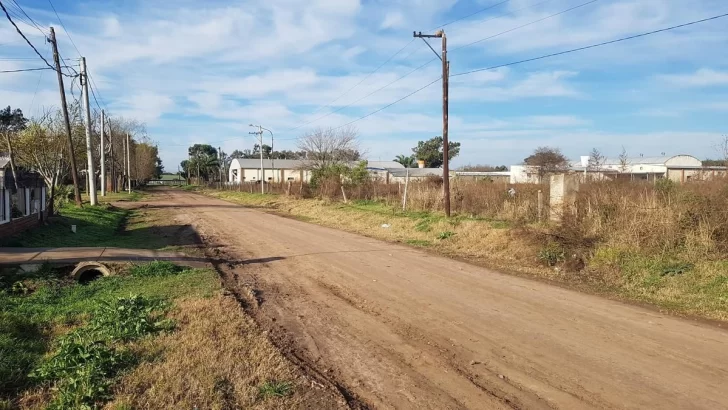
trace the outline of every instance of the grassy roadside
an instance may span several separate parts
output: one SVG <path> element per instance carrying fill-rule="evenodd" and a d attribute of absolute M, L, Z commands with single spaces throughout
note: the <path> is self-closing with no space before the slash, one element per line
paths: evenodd
<path fill-rule="evenodd" d="M 52 217 L 48 224 L 22 233 L 12 238 L 2 240 L 2 246 L 27 247 L 66 247 L 99 246 L 150 249 L 158 249 L 166 246 L 165 239 L 156 235 L 152 231 L 154 219 L 140 210 L 120 208 L 113 206 L 108 202 L 121 201 L 137 201 L 143 199 L 145 195 L 134 191 L 132 195 L 126 194 L 111 194 L 103 199 L 99 196 L 100 204 L 96 206 L 85 205 L 79 208 L 72 204 L 65 204 L 59 207 L 57 216 Z M 76 225 L 76 233 L 72 232 L 72 225 Z"/>
<path fill-rule="evenodd" d="M 582 254 L 572 254 L 559 244 L 546 240 L 552 233 L 540 225 L 516 225 L 508 221 L 458 216 L 448 219 L 440 214 L 425 212 L 402 212 L 379 202 L 357 201 L 348 204 L 312 199 L 297 199 L 276 195 L 266 195 L 227 191 L 197 190 L 204 194 L 247 206 L 252 206 L 295 217 L 299 219 L 380 239 L 424 248 L 451 257 L 462 258 L 491 267 L 555 281 L 583 290 L 611 297 L 655 305 L 666 312 L 691 315 L 720 320 L 728 320 L 728 260 L 706 260 L 686 261 L 682 254 L 646 254 L 638 248 L 624 249 L 614 244 L 599 244 Z"/>
<path fill-rule="evenodd" d="M 0 408 L 98 408 L 108 401 L 107 408 L 294 408 L 311 399 L 310 384 L 275 348 L 248 317 L 242 315 L 236 301 L 223 293 L 216 273 L 210 270 L 181 269 L 162 261 L 132 267 L 118 276 L 103 278 L 84 285 L 69 281 L 51 269 L 45 269 L 30 277 L 23 275 L 23 287 L 3 287 L 0 295 Z"/>

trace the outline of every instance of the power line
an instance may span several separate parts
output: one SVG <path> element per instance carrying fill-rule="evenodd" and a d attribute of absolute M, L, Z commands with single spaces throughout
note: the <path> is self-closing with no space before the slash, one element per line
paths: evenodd
<path fill-rule="evenodd" d="M 33 71 L 48 70 L 52 68 L 45 67 L 41 67 L 42 68 L 17 69 L 15 70 L 4 70 L 0 71 L 0 73 L 11 73 L 26 72 Z"/>
<path fill-rule="evenodd" d="M 34 27 L 40 31 L 43 36 L 46 37 L 49 35 L 44 31 L 41 28 L 25 11 L 17 2 L 16 0 L 11 0 L 11 1 L 10 5 L 14 4 L 17 9 L 27 18 Z"/>
<path fill-rule="evenodd" d="M 385 61 L 372 71 L 368 73 L 365 77 L 353 86 L 337 97 L 325 105 L 320 107 L 315 110 L 312 114 L 317 112 L 324 108 L 329 107 L 335 102 L 337 101 L 367 80 L 369 77 L 375 73 L 404 50 L 411 45 L 414 40 L 413 38 L 411 41 L 392 55 Z M 301 127 L 297 127 L 287 131 L 294 130 Z"/>
<path fill-rule="evenodd" d="M 621 38 L 581 47 L 554 53 L 504 64 L 472 70 L 460 73 L 452 74 L 451 77 L 461 76 L 473 73 L 495 69 L 553 57 L 589 49 L 625 41 L 672 30 L 710 21 L 725 17 L 728 17 L 728 13 L 719 15 L 678 25 Z"/>
<path fill-rule="evenodd" d="M 347 105 L 338 108 L 323 115 L 296 127 L 292 128 L 286 131 L 293 131 L 320 120 L 351 106 L 386 88 L 428 65 L 437 59 L 435 58 L 430 60 L 401 77 Z M 484 39 L 482 39 L 470 44 L 452 49 L 452 51 L 492 38 L 515 31 L 522 28 L 568 12 L 595 2 L 600 0 L 590 0 L 590 1 L 582 4 L 537 20 L 499 33 Z M 546 0 L 537 4 L 542 4 L 552 0 Z M 509 12 L 502 15 L 510 14 Z"/>
<path fill-rule="evenodd" d="M 415 72 L 423 68 L 431 63 L 437 59 L 434 58 L 419 66 L 400 77 L 383 86 L 356 100 L 344 106 L 340 107 L 335 110 L 331 111 L 324 115 L 307 122 L 301 125 L 288 130 L 286 131 L 291 131 L 302 127 L 310 124 L 327 117 L 333 114 L 341 111 L 359 102 L 384 89 L 401 80 Z"/>
<path fill-rule="evenodd" d="M 318 108 L 311 113 L 314 114 L 324 108 L 329 107 L 334 103 L 363 83 L 365 81 L 372 75 L 378 71 L 403 51 L 410 46 L 415 39 L 413 39 L 396 52 L 385 61 L 372 71 L 366 75 L 363 79 L 330 102 Z M 455 20 L 453 20 L 438 26 L 436 28 L 444 27 L 463 20 L 506 3 L 511 0 L 504 0 L 484 8 L 465 16 Z M 337 112 L 346 107 L 340 109 L 329 113 L 312 121 L 287 130 L 287 131 L 291 131 L 295 130 L 326 117 L 332 113 Z M 405 57 L 405 60 L 411 56 L 416 50 Z M 399 80 L 399 79 L 390 84 L 390 85 Z M 429 61 L 426 65 L 432 61 Z"/>
<path fill-rule="evenodd" d="M 442 28 L 455 23 L 466 19 L 473 16 L 497 7 L 506 3 L 511 0 L 504 0 L 481 9 L 470 14 L 462 17 L 437 26 L 427 31 L 431 31 L 440 28 Z"/>
<path fill-rule="evenodd" d="M 347 126 L 364 119 L 386 109 L 423 90 L 441 80 L 442 77 L 440 77 L 422 87 L 389 104 L 386 105 L 372 112 L 340 126 L 333 128 L 335 130 Z"/>
<path fill-rule="evenodd" d="M 599 1 L 600 0 L 592 0 L 567 9 L 519 26 L 513 28 L 479 40 L 460 46 L 454 48 L 449 51 L 453 52 L 460 49 L 471 46 L 484 41 L 489 40 L 502 35 L 521 29 L 526 27 L 569 12 Z"/>
<path fill-rule="evenodd" d="M 472 70 L 465 72 L 450 75 L 450 77 L 462 76 L 473 73 L 505 67 L 524 63 L 548 58 L 584 50 L 625 41 L 689 26 L 714 20 L 721 18 L 728 17 L 728 13 L 711 17 L 661 29 L 630 36 L 582 47 L 532 58 L 480 69 Z M 438 81 L 438 79 L 408 94 L 403 97 L 372 112 L 356 119 L 350 122 L 335 128 L 336 129 L 344 127 L 366 118 L 394 105 L 425 89 Z"/>
<path fill-rule="evenodd" d="M 59 15 L 54 6 L 51 0 L 48 0 L 48 1 L 61 25 L 61 26 L 68 37 L 71 43 L 76 50 L 79 55 L 80 56 L 82 55 L 81 54 L 75 43 L 72 39 L 62 20 Z"/>
<path fill-rule="evenodd" d="M 27 38 L 19 28 L 13 20 L 4 5 L 0 0 L 0 7 L 4 12 L 7 18 L 21 36 L 26 42 L 35 52 L 45 63 L 50 69 L 56 70 L 56 68 L 50 65 L 46 59 L 40 53 L 36 48 Z M 66 74 L 61 72 L 62 76 L 63 75 L 69 76 Z"/>

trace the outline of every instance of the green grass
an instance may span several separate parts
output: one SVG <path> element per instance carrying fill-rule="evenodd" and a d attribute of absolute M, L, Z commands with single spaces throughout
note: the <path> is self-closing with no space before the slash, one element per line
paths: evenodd
<path fill-rule="evenodd" d="M 100 191 L 97 194 L 97 198 L 100 203 L 119 202 L 136 202 L 142 200 L 148 195 L 139 191 L 134 190 L 130 193 L 125 191 L 116 193 L 112 192 L 107 192 L 105 196 L 101 196 Z M 88 194 L 82 194 L 82 200 L 87 204 L 89 200 Z"/>
<path fill-rule="evenodd" d="M 59 216 L 53 217 L 48 225 L 26 231 L 12 238 L 3 240 L 3 246 L 28 247 L 73 247 L 96 246 L 153 249 L 157 249 L 165 246 L 164 238 L 154 234 L 149 226 L 144 223 L 143 218 L 134 218 L 140 215 L 140 211 L 122 209 L 106 204 L 95 206 L 85 205 L 82 209 L 69 204 L 59 208 Z M 72 233 L 71 225 L 76 225 L 76 233 Z"/>
<path fill-rule="evenodd" d="M 181 297 L 211 297 L 219 288 L 218 276 L 210 270 L 179 270 L 167 275 L 171 270 L 164 265 L 152 264 L 152 268 L 135 267 L 130 271 L 147 272 L 144 276 L 120 276 L 104 277 L 84 285 L 78 284 L 51 271 L 45 272 L 43 278 L 38 274 L 25 280 L 33 291 L 28 295 L 12 294 L 6 285 L 0 289 L 0 400 L 9 399 L 21 391 L 32 387 L 40 382 L 27 376 L 41 363 L 44 355 L 57 343 L 53 341 L 58 335 L 92 319 L 94 314 L 105 311 L 107 316 L 119 310 L 117 305 L 108 305 L 121 298 L 127 298 L 131 295 L 151 300 L 170 300 Z M 98 319 L 96 324 L 102 323 L 119 325 L 124 322 L 117 317 L 105 321 Z M 18 278 L 4 272 L 0 274 L 13 280 Z M 131 330 L 139 329 L 139 323 L 132 323 Z M 120 310 L 133 311 L 131 305 Z"/>
<path fill-rule="evenodd" d="M 291 383 L 285 382 L 281 382 L 269 381 L 258 387 L 259 396 L 263 398 L 277 398 L 284 397 L 292 393 L 293 388 Z"/>
<path fill-rule="evenodd" d="M 432 246 L 432 241 L 414 239 L 410 239 L 406 241 L 407 244 L 418 247 L 427 247 Z"/>

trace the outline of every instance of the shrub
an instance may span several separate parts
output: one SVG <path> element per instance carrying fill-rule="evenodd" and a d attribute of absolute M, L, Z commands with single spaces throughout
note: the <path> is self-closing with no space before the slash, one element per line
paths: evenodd
<path fill-rule="evenodd" d="M 59 392 L 48 408 L 55 409 L 87 409 L 94 408 L 99 401 L 109 398 L 110 378 L 123 367 L 124 363 L 129 363 L 129 357 L 102 341 L 97 340 L 89 333 L 82 329 L 71 333 L 60 339 L 56 353 L 30 375 L 40 381 L 55 382 L 55 388 Z"/>
<path fill-rule="evenodd" d="M 554 266 L 561 262 L 565 261 L 565 250 L 559 244 L 554 242 L 551 242 L 539 251 L 538 258 L 547 266 Z"/>
<path fill-rule="evenodd" d="M 153 300 L 137 295 L 124 298 L 118 298 L 112 302 L 103 301 L 94 312 L 89 325 L 91 329 L 107 339 L 127 341 L 141 337 L 147 334 L 170 328 L 171 323 L 161 317 L 167 306 L 163 301 Z"/>

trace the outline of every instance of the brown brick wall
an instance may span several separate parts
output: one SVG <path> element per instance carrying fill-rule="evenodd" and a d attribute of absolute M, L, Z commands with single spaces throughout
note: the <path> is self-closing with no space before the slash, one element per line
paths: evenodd
<path fill-rule="evenodd" d="M 27 230 L 36 226 L 40 223 L 38 214 L 33 214 L 31 215 L 14 219 L 7 223 L 0 225 L 0 238 L 6 238 Z M 47 212 L 43 211 L 44 219 L 47 217 Z"/>

